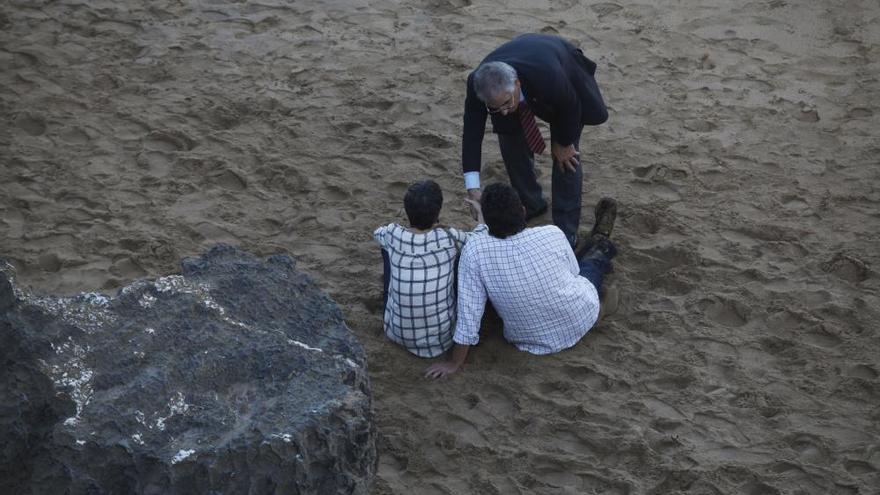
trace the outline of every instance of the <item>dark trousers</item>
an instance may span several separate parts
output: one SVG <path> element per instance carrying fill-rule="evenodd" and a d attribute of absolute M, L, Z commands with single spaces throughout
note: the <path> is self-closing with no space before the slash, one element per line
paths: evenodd
<path fill-rule="evenodd" d="M 498 134 L 499 143 L 502 156 L 511 184 L 517 191 L 528 215 L 538 211 L 547 206 L 535 173 L 534 155 L 529 148 L 523 132 L 521 131 L 511 134 Z M 552 170 L 552 222 L 563 231 L 573 248 L 574 247 L 580 220 L 583 172 L 582 166 L 579 164 L 574 172 L 560 171 L 554 159 Z M 580 131 L 574 144 L 579 151 Z"/>
<path fill-rule="evenodd" d="M 580 269 L 580 275 L 591 281 L 597 290 L 601 299 L 603 293 L 602 287 L 604 276 L 609 270 L 611 265 L 611 261 L 617 253 L 617 248 L 609 239 L 603 239 L 602 240 L 587 247 L 585 252 L 578 261 Z"/>
<path fill-rule="evenodd" d="M 381 249 L 383 264 L 383 311 L 387 306 L 387 302 L 390 283 L 391 275 L 390 262 L 390 258 L 388 253 L 385 249 Z"/>

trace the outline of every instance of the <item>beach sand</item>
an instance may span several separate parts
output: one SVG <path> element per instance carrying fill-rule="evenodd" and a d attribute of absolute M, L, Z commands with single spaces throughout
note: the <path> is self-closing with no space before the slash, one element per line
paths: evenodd
<path fill-rule="evenodd" d="M 7 0 L 0 9 L 0 255 L 12 260 L 23 283 L 45 293 L 111 292 L 134 279 L 178 272 L 179 260 L 221 241 L 264 255 L 288 250 L 337 302 L 368 353 L 381 456 L 374 494 L 400 494 L 876 494 L 880 485 L 880 277 L 880 133 L 880 4 L 866 0 L 728 2 L 523 0 L 506 3 L 467 0 L 73 1 Z M 408 182 L 430 176 L 445 189 L 444 223 L 469 227 L 458 160 L 466 74 L 493 48 L 521 32 L 555 33 L 572 40 L 593 60 L 611 115 L 606 125 L 586 128 L 581 142 L 585 165 L 584 228 L 590 227 L 595 201 L 608 194 L 621 204 L 614 236 L 620 243 L 604 318 L 576 347 L 545 358 L 519 353 L 494 332 L 471 352 L 465 371 L 435 383 L 422 377 L 427 364 L 382 337 L 380 259 L 370 233 L 378 225 L 402 220 L 402 196 Z M 483 183 L 506 179 L 494 135 L 485 139 Z M 540 181 L 549 187 L 550 165 L 546 156 L 539 160 Z"/>

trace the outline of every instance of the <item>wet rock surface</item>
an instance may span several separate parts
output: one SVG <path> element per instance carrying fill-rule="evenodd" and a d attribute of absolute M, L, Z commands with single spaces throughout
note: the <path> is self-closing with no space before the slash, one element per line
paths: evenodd
<path fill-rule="evenodd" d="M 375 439 L 369 383 L 363 351 L 343 321 L 339 308 L 286 256 L 273 256 L 264 262 L 233 247 L 217 246 L 201 257 L 183 260 L 181 275 L 137 281 L 112 297 L 91 293 L 65 298 L 33 296 L 16 286 L 11 266 L 0 268 L 0 354 L 4 373 L 0 385 L 0 493 L 321 493 L 367 493 L 376 467 Z"/>

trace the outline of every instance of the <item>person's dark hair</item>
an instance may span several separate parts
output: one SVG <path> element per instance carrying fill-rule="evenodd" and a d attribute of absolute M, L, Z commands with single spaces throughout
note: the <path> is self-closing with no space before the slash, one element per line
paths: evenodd
<path fill-rule="evenodd" d="M 492 236 L 503 239 L 516 234 L 525 229 L 526 225 L 525 215 L 519 195 L 514 188 L 507 184 L 501 183 L 495 183 L 488 186 L 483 190 L 480 202 L 484 219 Z"/>
<path fill-rule="evenodd" d="M 443 201 L 442 191 L 439 185 L 432 180 L 428 179 L 413 183 L 407 190 L 404 199 L 404 206 L 411 226 L 421 230 L 427 229 L 434 225 L 438 220 Z"/>

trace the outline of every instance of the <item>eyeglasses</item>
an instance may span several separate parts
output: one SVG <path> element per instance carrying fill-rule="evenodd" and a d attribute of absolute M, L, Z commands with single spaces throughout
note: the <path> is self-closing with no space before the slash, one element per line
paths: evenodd
<path fill-rule="evenodd" d="M 503 112 L 510 112 L 514 110 L 516 106 L 515 99 L 512 93 L 509 99 L 505 104 L 497 108 L 493 108 L 487 105 L 486 104 L 486 108 L 489 114 L 495 114 Z"/>

